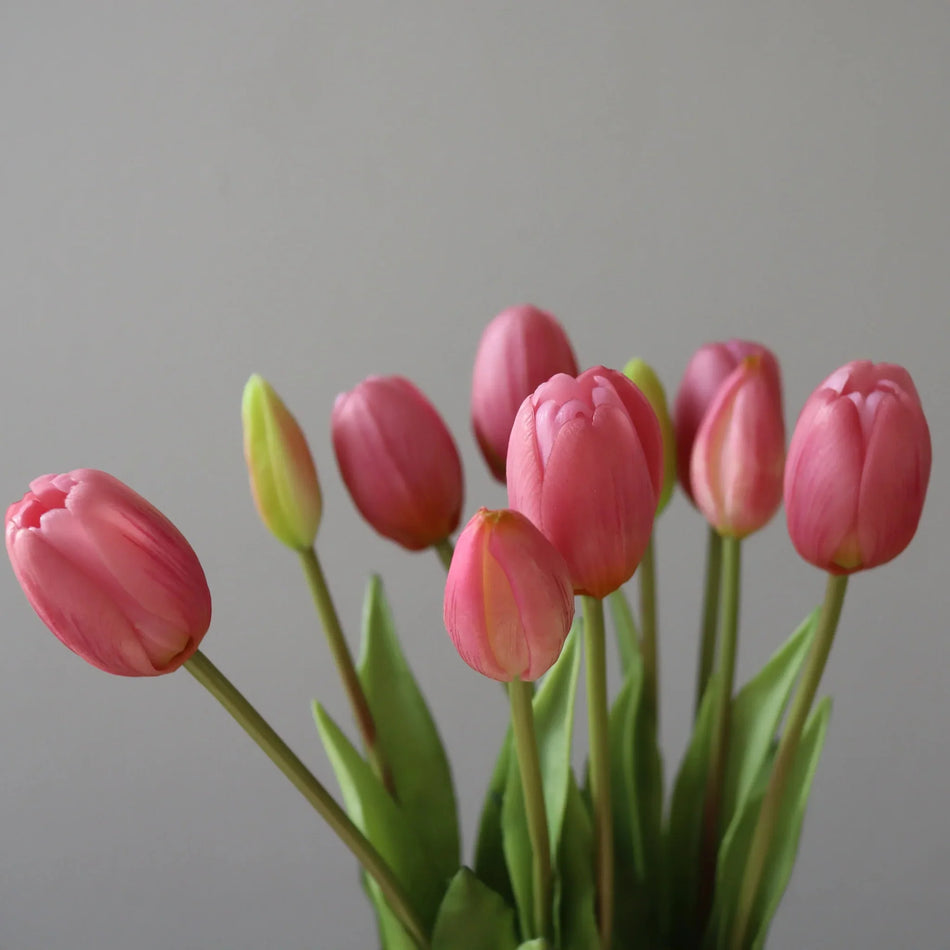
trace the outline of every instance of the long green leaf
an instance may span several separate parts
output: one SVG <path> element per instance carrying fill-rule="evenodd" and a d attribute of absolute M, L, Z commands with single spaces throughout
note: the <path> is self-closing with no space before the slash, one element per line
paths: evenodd
<path fill-rule="evenodd" d="M 432 950 L 514 950 L 517 946 L 513 911 L 500 896 L 485 885 L 467 868 L 463 867 L 456 874 L 449 886 L 438 912 L 432 936 Z"/>
<path fill-rule="evenodd" d="M 628 672 L 634 658 L 639 656 L 639 634 L 632 611 L 623 589 L 619 588 L 608 596 L 607 600 L 614 627 L 620 661 L 621 673 L 625 676 Z"/>
<path fill-rule="evenodd" d="M 515 900 L 511 879 L 507 868 L 503 845 L 502 814 L 504 796 L 511 759 L 512 732 L 509 726 L 490 779 L 482 809 L 476 841 L 474 869 L 477 877 L 513 906 Z"/>
<path fill-rule="evenodd" d="M 557 945 L 568 950 L 601 950 L 596 917 L 596 889 L 594 877 L 594 846 L 592 822 L 572 774 L 570 775 L 563 831 L 557 858 L 557 873 L 555 883 L 555 921 Z"/>
<path fill-rule="evenodd" d="M 518 914 L 520 936 L 524 938 L 533 933 L 533 850 L 531 845 L 525 804 L 515 744 L 511 742 L 509 746 L 509 760 L 502 809 L 502 841 L 505 860 Z"/>
<path fill-rule="evenodd" d="M 447 882 L 456 872 L 460 863 L 459 834 L 456 803 L 449 763 L 433 719 L 401 649 L 380 578 L 374 575 L 369 581 L 364 602 L 362 640 L 358 672 L 374 718 L 379 742 L 393 779 L 396 795 L 404 815 L 436 870 Z"/>

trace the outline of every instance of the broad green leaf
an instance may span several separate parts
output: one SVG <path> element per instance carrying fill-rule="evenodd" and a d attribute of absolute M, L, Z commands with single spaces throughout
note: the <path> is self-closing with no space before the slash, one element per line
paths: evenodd
<path fill-rule="evenodd" d="M 694 725 L 694 730 L 675 781 L 667 831 L 666 866 L 668 870 L 666 921 L 672 949 L 694 947 L 698 938 L 697 910 L 700 856 L 704 803 L 716 697 L 720 687 L 721 674 L 717 669 L 710 678 Z"/>
<path fill-rule="evenodd" d="M 766 664 L 738 693 L 732 703 L 729 744 L 720 814 L 720 827 L 727 829 L 737 811 L 742 807 L 761 768 L 777 730 L 792 690 L 802 667 L 813 637 L 814 627 L 819 611 L 815 610 L 800 626 Z"/>
<path fill-rule="evenodd" d="M 823 745 L 831 710 L 831 701 L 826 696 L 813 711 L 806 725 L 791 768 L 770 851 L 759 885 L 744 947 L 759 950 L 763 947 L 769 924 L 777 909 L 791 874 L 797 852 L 808 797 Z M 717 866 L 716 899 L 711 923 L 705 946 L 732 950 L 731 930 L 752 838 L 771 773 L 771 761 L 763 768 L 745 805 L 723 841 Z"/>
<path fill-rule="evenodd" d="M 431 950 L 515 950 L 518 942 L 515 933 L 514 912 L 501 897 L 485 885 L 468 868 L 462 867 L 454 876 L 439 909 L 432 936 Z"/>
<path fill-rule="evenodd" d="M 446 883 L 433 866 L 419 844 L 415 830 L 407 820 L 400 807 L 385 790 L 368 765 L 322 707 L 314 703 L 314 716 L 323 744 L 340 785 L 346 811 L 356 825 L 377 849 L 404 888 L 424 925 L 431 927 L 443 895 Z"/>
<path fill-rule="evenodd" d="M 517 950 L 551 950 L 551 946 L 547 941 L 542 938 L 536 938 L 536 939 L 520 944 Z"/>
<path fill-rule="evenodd" d="M 635 657 L 639 656 L 639 634 L 632 611 L 623 589 L 620 588 L 610 594 L 607 599 L 615 631 L 622 674 L 626 675 Z"/>
<path fill-rule="evenodd" d="M 502 838 L 503 850 L 517 910 L 521 936 L 533 933 L 533 851 L 530 840 L 527 816 L 515 744 L 512 740 L 509 747 L 509 760 L 502 809 Z"/>
<path fill-rule="evenodd" d="M 515 901 L 511 880 L 508 872 L 503 846 L 502 817 L 503 801 L 511 758 L 512 732 L 509 726 L 493 771 L 482 809 L 476 841 L 475 858 L 475 873 L 480 880 L 513 905 Z"/>
<path fill-rule="evenodd" d="M 557 871 L 555 881 L 555 922 L 557 945 L 568 950 L 601 950 L 596 917 L 596 890 L 594 876 L 594 845 L 592 823 L 572 773 L 570 775 L 563 830 L 556 862 Z"/>
<path fill-rule="evenodd" d="M 369 581 L 364 602 L 361 654 L 359 661 L 359 676 L 372 712 L 382 753 L 391 772 L 396 794 L 404 816 L 416 834 L 420 848 L 427 854 L 437 873 L 447 881 L 455 874 L 460 864 L 458 823 L 455 797 L 449 764 L 435 724 L 401 649 L 380 579 L 374 575 Z"/>

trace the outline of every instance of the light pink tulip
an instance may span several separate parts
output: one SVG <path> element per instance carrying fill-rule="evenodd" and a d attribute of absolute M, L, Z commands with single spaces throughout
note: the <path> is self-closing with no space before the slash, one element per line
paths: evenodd
<path fill-rule="evenodd" d="M 107 672 L 129 676 L 152 676 L 174 671 L 194 653 L 211 623 L 211 598 L 203 570 L 192 548 L 174 525 L 142 497 L 110 475 L 97 470 L 83 469 L 35 478 L 23 499 L 9 507 L 6 516 L 6 548 L 16 576 L 38 616 L 65 645 L 91 664 Z"/>
<path fill-rule="evenodd" d="M 645 396 L 622 373 L 596 366 L 575 378 L 560 374 L 543 384 L 520 407 L 511 433 L 507 463 L 509 505 L 527 516 L 563 555 L 570 568 L 575 592 L 602 598 L 631 578 L 649 542 L 663 477 L 663 449 L 659 421 Z"/>
<path fill-rule="evenodd" d="M 463 660 L 477 672 L 505 683 L 516 678 L 527 681 L 536 680 L 554 664 L 560 653 L 575 613 L 570 571 L 561 555 L 525 516 L 511 510 L 490 511 L 482 507 L 468 523 L 458 538 L 447 579 L 444 600 L 444 624 Z"/>
<path fill-rule="evenodd" d="M 896 557 L 910 543 L 921 517 L 931 468 L 931 443 L 929 430 L 916 389 L 907 371 L 898 365 L 854 361 L 834 372 L 814 391 L 805 404 L 793 434 L 785 474 L 784 488 L 788 530 L 795 548 L 806 561 L 837 575 L 875 567 Z"/>
<path fill-rule="evenodd" d="M 720 534 L 740 538 L 760 529 L 771 519 L 781 502 L 783 470 L 785 455 L 785 435 L 779 367 L 771 353 L 764 351 L 759 354 L 745 357 L 720 387 L 698 430 L 691 455 L 691 483 L 697 507 Z"/>
<path fill-rule="evenodd" d="M 578 368 L 572 347 L 564 330 L 553 316 L 530 305 L 511 307 L 497 315 L 486 327 L 481 337 L 474 364 L 471 403 L 472 424 L 481 451 L 494 477 L 501 482 L 505 481 L 507 450 L 511 428 L 520 405 L 539 385 L 558 373 L 577 376 Z"/>
<path fill-rule="evenodd" d="M 720 387 L 746 356 L 767 353 L 775 358 L 768 349 L 757 343 L 735 339 L 722 343 L 706 344 L 694 353 L 685 370 L 674 404 L 674 421 L 677 450 L 677 474 L 685 494 L 694 502 L 694 494 L 691 483 L 691 459 L 693 447 L 699 428 Z"/>
<path fill-rule="evenodd" d="M 400 376 L 369 377 L 350 392 L 338 395 L 333 409 L 331 423 L 333 444 L 341 475 L 359 511 L 376 531 L 410 550 L 421 550 L 447 538 L 459 525 L 463 494 L 463 478 L 460 458 L 454 441 L 439 413 L 415 385 Z"/>

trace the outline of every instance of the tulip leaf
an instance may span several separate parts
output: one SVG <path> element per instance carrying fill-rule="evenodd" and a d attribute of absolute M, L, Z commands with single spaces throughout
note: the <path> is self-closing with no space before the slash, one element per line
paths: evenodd
<path fill-rule="evenodd" d="M 345 808 L 351 819 L 375 847 L 403 886 L 424 925 L 428 928 L 433 922 L 445 889 L 445 880 L 435 869 L 425 852 L 420 848 L 417 834 L 400 807 L 385 790 L 367 763 L 319 703 L 314 703 L 314 716 L 323 744 L 340 786 Z M 374 903 L 379 910 L 380 897 L 375 882 L 367 881 L 371 894 L 377 893 Z M 381 927 L 385 913 L 380 909 Z"/>
<path fill-rule="evenodd" d="M 699 936 L 697 914 L 700 857 L 704 804 L 716 699 L 722 674 L 716 669 L 709 679 L 694 726 L 693 732 L 674 784 L 666 839 L 667 847 L 666 862 L 668 877 L 667 881 L 666 922 L 672 948 L 694 947 Z"/>
<path fill-rule="evenodd" d="M 814 709 L 807 722 L 793 760 L 765 866 L 759 882 L 748 929 L 742 950 L 762 950 L 770 923 L 778 907 L 791 875 L 799 844 L 807 801 L 824 742 L 831 711 L 831 700 L 827 696 Z M 732 928 L 743 876 L 754 831 L 771 772 L 764 768 L 755 788 L 723 842 L 717 867 L 716 898 L 710 932 L 715 934 L 715 941 L 707 939 L 707 945 L 729 950 L 733 949 Z"/>
<path fill-rule="evenodd" d="M 509 746 L 509 761 L 506 773 L 506 782 L 502 806 L 502 833 L 503 851 L 517 909 L 520 933 L 523 937 L 533 932 L 533 852 L 528 829 L 528 822 L 515 743 L 512 741 Z"/>
<path fill-rule="evenodd" d="M 516 950 L 518 942 L 515 931 L 514 912 L 504 899 L 485 885 L 468 868 L 462 867 L 453 877 L 438 912 L 432 936 L 431 950 Z"/>
<path fill-rule="evenodd" d="M 639 634 L 630 604 L 622 588 L 618 588 L 607 597 L 615 631 L 622 675 L 626 675 L 635 657 L 639 656 Z"/>
<path fill-rule="evenodd" d="M 449 763 L 432 716 L 402 652 L 380 578 L 374 575 L 369 579 L 363 609 L 362 640 L 358 674 L 372 712 L 383 757 L 391 773 L 397 799 L 422 848 L 428 855 L 438 874 L 447 881 L 454 875 L 460 864 L 459 832 L 455 797 Z"/>
<path fill-rule="evenodd" d="M 573 950 L 600 950 L 600 941 L 596 917 L 596 889 L 594 877 L 594 844 L 592 822 L 572 772 L 569 781 L 563 829 L 556 859 L 555 894 L 555 922 L 557 946 Z"/>
<path fill-rule="evenodd" d="M 538 938 L 520 944 L 517 950 L 551 950 L 551 945 L 543 938 Z"/>
<path fill-rule="evenodd" d="M 819 611 L 816 609 L 799 627 L 756 675 L 739 691 L 732 703 L 729 746 L 725 772 L 720 817 L 721 828 L 727 829 L 734 816 L 742 807 L 765 760 L 811 643 Z"/>
<path fill-rule="evenodd" d="M 475 848 L 475 873 L 480 880 L 513 905 L 514 895 L 503 848 L 502 814 L 503 802 L 512 752 L 513 736 L 509 726 L 489 782 L 480 819 Z"/>

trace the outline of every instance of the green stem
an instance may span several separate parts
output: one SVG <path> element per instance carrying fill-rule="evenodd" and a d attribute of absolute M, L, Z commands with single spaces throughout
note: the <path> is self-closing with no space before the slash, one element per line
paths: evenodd
<path fill-rule="evenodd" d="M 368 761 L 377 776 L 390 794 L 394 795 L 392 776 L 385 762 L 379 744 L 374 719 L 366 696 L 361 684 L 320 563 L 314 547 L 299 552 L 302 566 L 319 616 L 344 687 L 352 707 L 354 717 L 365 747 Z"/>
<path fill-rule="evenodd" d="M 451 538 L 447 537 L 433 545 L 433 546 L 443 566 L 447 571 L 450 566 L 454 552 L 454 547 Z"/>
<path fill-rule="evenodd" d="M 849 577 L 829 575 L 822 609 L 801 679 L 798 685 L 778 747 L 771 776 L 756 823 L 742 880 L 733 932 L 732 949 L 739 950 L 744 946 L 761 878 L 765 867 L 788 779 L 808 715 L 814 701 L 831 648 L 839 620 Z"/>
<path fill-rule="evenodd" d="M 714 891 L 717 855 L 720 838 L 720 809 L 729 743 L 732 698 L 734 687 L 737 650 L 741 563 L 741 542 L 735 538 L 727 537 L 722 540 L 723 557 L 722 572 L 722 589 L 718 667 L 721 672 L 720 689 L 716 704 L 704 806 L 703 831 L 700 860 L 699 923 L 703 928 L 711 906 Z"/>
<path fill-rule="evenodd" d="M 598 896 L 598 910 L 601 944 L 605 948 L 610 948 L 613 917 L 613 832 L 611 800 L 605 641 L 603 604 L 600 599 L 584 595 L 583 600 L 590 757 L 590 782 L 594 816 L 596 851 L 595 861 Z"/>
<path fill-rule="evenodd" d="M 642 655 L 644 666 L 644 687 L 648 713 L 654 730 L 658 721 L 658 652 L 656 618 L 656 584 L 654 542 L 652 534 L 638 571 L 640 588 Z"/>
<path fill-rule="evenodd" d="M 531 684 L 515 679 L 509 685 L 512 722 L 521 777 L 529 831 L 533 851 L 534 903 L 534 936 L 551 939 L 552 878 L 549 833 L 543 791 L 543 784 L 534 721 Z"/>
<path fill-rule="evenodd" d="M 324 787 L 239 691 L 201 651 L 197 651 L 184 665 L 187 670 L 212 694 L 309 802 L 357 859 L 366 871 L 377 883 L 391 908 L 420 950 L 427 950 L 429 943 L 425 931 L 408 898 L 388 865 L 376 849 L 365 837 Z"/>
<path fill-rule="evenodd" d="M 697 674 L 696 692 L 694 708 L 694 717 L 698 714 L 704 693 L 712 672 L 717 640 L 717 626 L 721 580 L 722 538 L 715 529 L 710 526 L 708 530 L 706 569 L 701 636 L 701 646 Z"/>

